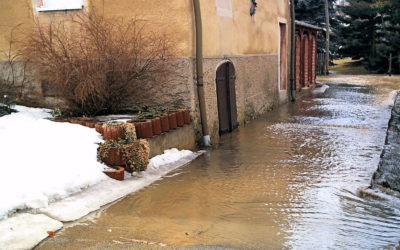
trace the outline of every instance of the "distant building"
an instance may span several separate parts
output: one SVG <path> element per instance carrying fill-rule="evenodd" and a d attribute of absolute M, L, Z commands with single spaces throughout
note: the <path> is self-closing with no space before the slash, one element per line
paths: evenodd
<path fill-rule="evenodd" d="M 318 31 L 321 31 L 322 29 L 316 26 L 300 21 L 296 21 L 296 48 L 295 73 L 296 90 L 299 91 L 312 85 L 316 84 L 316 79 L 317 71 L 316 73 L 317 55 L 317 40 Z"/>

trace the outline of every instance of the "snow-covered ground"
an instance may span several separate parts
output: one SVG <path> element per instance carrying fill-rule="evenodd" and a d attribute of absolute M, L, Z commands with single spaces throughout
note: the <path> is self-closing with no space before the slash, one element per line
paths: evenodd
<path fill-rule="evenodd" d="M 103 173 L 103 164 L 97 161 L 97 153 L 98 143 L 103 141 L 100 135 L 93 129 L 74 124 L 53 122 L 45 118 L 51 117 L 49 110 L 16 106 L 17 113 L 0 117 L 0 219 L 5 217 L 10 213 L 16 210 L 47 207 L 50 202 L 61 199 L 108 178 Z"/>
<path fill-rule="evenodd" d="M 138 173 L 121 182 L 109 178 L 102 172 L 106 166 L 97 161 L 97 144 L 103 141 L 100 135 L 95 130 L 77 124 L 53 122 L 47 119 L 51 117 L 50 110 L 16 106 L 17 113 L 0 117 L 0 245 L 8 249 L 32 248 L 47 236 L 46 230 L 53 231 L 62 227 L 62 222 L 76 220 L 101 207 L 153 183 L 169 172 L 190 162 L 203 153 L 173 149 L 165 150 L 164 154 L 153 157 L 150 161 L 147 171 Z M 24 212 L 15 213 L 21 210 Z"/>
<path fill-rule="evenodd" d="M 47 207 L 39 210 L 43 213 L 57 220 L 64 222 L 74 221 L 90 213 L 99 209 L 103 206 L 121 198 L 129 194 L 149 185 L 158 180 L 168 173 L 177 168 L 184 166 L 196 158 L 204 152 L 202 151 L 194 153 L 188 150 L 184 150 L 180 151 L 176 149 L 165 150 L 163 155 L 156 156 L 151 159 L 147 170 L 143 172 L 137 173 L 123 181 L 117 181 L 112 179 L 108 179 L 88 188 L 82 192 L 51 204 Z"/>

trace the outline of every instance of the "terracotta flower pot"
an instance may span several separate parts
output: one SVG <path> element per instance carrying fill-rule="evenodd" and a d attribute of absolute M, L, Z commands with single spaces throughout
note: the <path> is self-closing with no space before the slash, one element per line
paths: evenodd
<path fill-rule="evenodd" d="M 168 115 L 169 121 L 169 125 L 170 129 L 175 129 L 177 128 L 177 124 L 176 113 L 174 112 L 169 114 Z"/>
<path fill-rule="evenodd" d="M 165 115 L 160 117 L 161 122 L 161 126 L 162 132 L 168 132 L 170 130 L 169 123 L 169 119 L 168 115 Z"/>
<path fill-rule="evenodd" d="M 67 119 L 56 118 L 54 119 L 50 119 L 51 121 L 56 122 L 69 122 L 69 120 Z"/>
<path fill-rule="evenodd" d="M 149 138 L 153 137 L 153 129 L 151 120 L 145 120 L 147 121 L 139 122 L 134 122 L 135 127 L 137 135 L 137 138 Z"/>
<path fill-rule="evenodd" d="M 145 138 L 149 138 L 153 137 L 153 129 L 151 120 L 148 120 L 144 123 L 143 123 L 141 127 L 142 131 L 142 137 Z"/>
<path fill-rule="evenodd" d="M 190 116 L 190 111 L 187 109 L 186 108 L 183 112 L 184 118 L 184 123 L 186 124 L 190 124 L 191 121 Z"/>
<path fill-rule="evenodd" d="M 134 124 L 137 138 L 142 138 L 141 128 L 142 122 L 127 121 Z"/>
<path fill-rule="evenodd" d="M 177 126 L 182 127 L 184 124 L 184 117 L 183 110 L 180 110 L 176 111 L 176 114 Z"/>
<path fill-rule="evenodd" d="M 105 156 L 101 156 L 101 160 L 106 164 L 109 166 L 118 166 L 125 165 L 125 160 L 124 162 L 123 156 L 118 147 L 112 147 L 108 149 L 108 151 Z"/>
<path fill-rule="evenodd" d="M 153 131 L 153 135 L 158 135 L 162 133 L 161 122 L 161 121 L 160 117 L 156 117 L 156 118 L 151 119 Z"/>
<path fill-rule="evenodd" d="M 81 124 L 81 121 L 77 119 L 72 119 L 71 118 L 70 123 L 75 124 Z"/>
<path fill-rule="evenodd" d="M 96 123 L 95 125 L 95 129 L 98 133 L 103 134 L 103 126 L 102 128 L 103 124 L 101 123 Z"/>
<path fill-rule="evenodd" d="M 124 139 L 124 131 L 122 126 L 109 126 L 105 125 L 107 126 L 103 126 L 103 136 L 105 140 L 113 140 Z"/>
<path fill-rule="evenodd" d="M 107 170 L 102 172 L 104 173 L 111 178 L 116 180 L 123 181 L 124 179 L 124 170 L 126 170 L 122 167 L 118 167 L 118 169 L 114 170 Z"/>
<path fill-rule="evenodd" d="M 87 121 L 86 123 L 85 121 L 85 126 L 91 128 L 95 128 L 96 123 L 92 121 Z"/>

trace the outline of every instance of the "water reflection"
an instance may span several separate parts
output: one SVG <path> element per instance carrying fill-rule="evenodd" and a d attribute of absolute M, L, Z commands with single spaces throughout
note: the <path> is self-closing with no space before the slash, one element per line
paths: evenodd
<path fill-rule="evenodd" d="M 330 88 L 323 94 L 313 94 L 300 100 L 295 104 L 289 104 L 235 132 L 224 136 L 220 147 L 199 158 L 189 165 L 172 173 L 166 178 L 126 198 L 105 210 L 94 221 L 89 218 L 83 220 L 84 225 L 77 225 L 64 230 L 55 238 L 47 241 L 38 248 L 47 249 L 62 247 L 66 248 L 103 247 L 128 247 L 143 248 L 161 246 L 142 242 L 161 242 L 167 246 L 188 247 L 204 246 L 217 247 L 279 249 L 283 248 L 314 249 L 356 248 L 363 249 L 390 248 L 397 245 L 400 238 L 400 211 L 387 202 L 357 197 L 356 192 L 357 188 L 368 185 L 371 176 L 378 164 L 390 111 L 387 101 L 391 88 L 382 88 L 366 85 L 330 84 Z"/>

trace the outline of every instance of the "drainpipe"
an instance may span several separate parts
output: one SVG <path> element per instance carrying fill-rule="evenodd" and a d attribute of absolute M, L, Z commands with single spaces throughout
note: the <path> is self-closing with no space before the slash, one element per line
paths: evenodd
<path fill-rule="evenodd" d="M 296 52 L 295 27 L 295 11 L 294 0 L 290 0 L 290 8 L 291 28 L 291 44 L 290 65 L 290 93 L 291 101 L 293 102 L 296 100 L 295 95 L 295 66 Z"/>
<path fill-rule="evenodd" d="M 197 84 L 196 82 L 197 88 L 200 111 L 200 115 L 202 127 L 203 139 L 203 145 L 207 147 L 210 146 L 210 137 L 207 124 L 207 117 L 205 99 L 204 93 L 203 78 L 203 54 L 202 47 L 203 49 L 202 36 L 202 21 L 201 16 L 200 5 L 199 0 L 193 0 L 194 12 L 195 17 L 196 35 L 196 62 Z"/>

